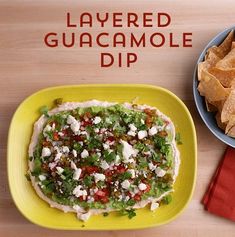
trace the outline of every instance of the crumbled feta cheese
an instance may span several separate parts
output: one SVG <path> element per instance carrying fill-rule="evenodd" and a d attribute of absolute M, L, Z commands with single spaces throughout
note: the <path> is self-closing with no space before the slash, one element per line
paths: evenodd
<path fill-rule="evenodd" d="M 83 131 L 79 134 L 87 136 L 88 135 L 87 131 Z"/>
<path fill-rule="evenodd" d="M 130 198 L 129 196 L 126 196 L 125 199 L 126 203 Z"/>
<path fill-rule="evenodd" d="M 125 141 L 121 140 L 122 145 L 123 143 L 123 147 L 122 154 L 124 159 L 123 162 L 125 163 L 129 163 L 133 162 L 133 159 L 130 159 L 131 156 L 135 156 L 134 157 L 137 155 L 138 151 L 131 146 L 130 144 Z"/>
<path fill-rule="evenodd" d="M 105 170 L 109 168 L 109 164 L 104 160 L 102 160 L 101 163 L 100 167 Z"/>
<path fill-rule="evenodd" d="M 72 152 L 73 155 L 76 159 L 77 155 L 77 151 L 73 149 Z"/>
<path fill-rule="evenodd" d="M 87 191 L 82 189 L 82 187 L 83 186 L 79 185 L 73 190 L 73 195 L 75 195 L 77 197 L 81 197 L 81 195 L 84 199 L 87 195 Z"/>
<path fill-rule="evenodd" d="M 140 140 L 146 137 L 147 137 L 148 133 L 147 135 L 147 131 L 143 130 L 142 130 L 138 132 L 138 139 L 140 139 Z"/>
<path fill-rule="evenodd" d="M 55 168 L 57 164 L 56 162 L 50 162 L 52 163 L 48 163 L 50 164 L 48 165 L 51 170 Z"/>
<path fill-rule="evenodd" d="M 150 128 L 148 132 L 149 135 L 152 136 L 156 134 L 157 134 L 158 130 L 157 132 L 157 128 L 158 127 L 154 126 Z"/>
<path fill-rule="evenodd" d="M 105 128 L 101 128 L 100 131 L 102 133 L 103 133 L 108 129 Z"/>
<path fill-rule="evenodd" d="M 141 191 L 146 190 L 147 186 L 146 184 L 142 183 L 141 182 L 138 186 L 138 187 Z"/>
<path fill-rule="evenodd" d="M 99 124 L 101 122 L 101 118 L 98 116 L 97 115 L 94 119 L 93 123 L 95 124 Z"/>
<path fill-rule="evenodd" d="M 152 171 L 154 171 L 156 169 L 156 165 L 153 165 L 153 163 L 151 161 L 148 165 L 149 169 Z"/>
<path fill-rule="evenodd" d="M 99 128 L 95 128 L 94 131 L 95 133 L 99 133 Z"/>
<path fill-rule="evenodd" d="M 69 115 L 67 119 L 67 124 L 70 124 L 78 122 L 77 121 L 73 116 Z"/>
<path fill-rule="evenodd" d="M 58 132 L 59 137 L 60 136 L 64 136 L 64 133 L 62 132 Z"/>
<path fill-rule="evenodd" d="M 51 155 L 51 150 L 47 147 L 43 147 L 41 156 L 43 157 L 47 157 Z"/>
<path fill-rule="evenodd" d="M 46 176 L 44 175 L 39 175 L 38 177 L 40 181 L 42 181 L 46 180 Z"/>
<path fill-rule="evenodd" d="M 135 178 L 135 170 L 133 169 L 129 169 L 128 172 L 131 173 L 131 178 Z"/>
<path fill-rule="evenodd" d="M 71 168 L 75 170 L 77 169 L 76 165 L 72 160 L 71 162 Z"/>
<path fill-rule="evenodd" d="M 81 154 L 81 157 L 84 158 L 88 157 L 89 155 L 88 151 L 85 149 L 84 149 Z"/>
<path fill-rule="evenodd" d="M 130 132 L 129 130 L 127 134 L 130 136 L 133 136 L 133 138 L 136 134 L 134 131 L 130 130 Z"/>
<path fill-rule="evenodd" d="M 103 143 L 103 147 L 106 151 L 107 150 L 111 147 L 106 143 Z"/>
<path fill-rule="evenodd" d="M 43 133 L 49 132 L 53 129 L 52 128 L 48 123 L 44 129 L 43 128 Z M 45 137 L 45 134 L 44 135 Z"/>
<path fill-rule="evenodd" d="M 63 168 L 58 166 L 59 167 L 56 167 L 57 172 L 58 174 L 62 174 L 64 170 Z"/>
<path fill-rule="evenodd" d="M 51 128 L 52 128 L 53 131 L 55 128 L 55 123 L 53 123 Z"/>
<path fill-rule="evenodd" d="M 82 172 L 83 171 L 79 168 L 77 169 L 76 169 L 73 175 L 73 179 L 75 180 L 79 180 L 80 176 Z"/>
<path fill-rule="evenodd" d="M 122 188 L 125 189 L 129 189 L 130 185 L 130 182 L 128 180 L 124 180 L 121 184 Z"/>
<path fill-rule="evenodd" d="M 155 174 L 156 173 L 158 177 L 163 177 L 166 173 L 167 172 L 159 167 L 158 166 L 155 170 Z"/>
<path fill-rule="evenodd" d="M 76 212 L 80 212 L 84 211 L 84 209 L 78 205 L 74 205 L 73 208 Z"/>
<path fill-rule="evenodd" d="M 86 221 L 90 218 L 91 214 L 90 212 L 86 212 L 88 213 L 81 214 L 79 217 L 80 220 L 85 221 Z"/>
<path fill-rule="evenodd" d="M 90 203 L 94 202 L 96 200 L 92 197 L 90 197 L 87 202 Z"/>
<path fill-rule="evenodd" d="M 79 132 L 80 126 L 80 122 L 76 121 L 76 122 L 71 124 L 70 127 L 72 131 L 76 134 Z"/>
<path fill-rule="evenodd" d="M 95 173 L 93 174 L 94 176 L 96 184 L 98 181 L 104 181 L 106 177 L 105 176 L 104 174 L 99 173 Z"/>
<path fill-rule="evenodd" d="M 119 155 L 116 155 L 115 164 L 118 164 L 120 160 L 121 159 Z"/>
<path fill-rule="evenodd" d="M 137 129 L 135 125 L 134 124 L 130 124 L 128 125 L 131 131 L 135 132 Z"/>
<path fill-rule="evenodd" d="M 63 145 L 62 150 L 64 153 L 69 153 L 70 151 L 68 146 L 64 146 Z"/>
<path fill-rule="evenodd" d="M 101 157 L 101 153 L 99 152 L 95 153 L 99 156 L 97 157 Z"/>
<path fill-rule="evenodd" d="M 150 156 L 151 155 L 151 151 L 146 151 L 148 152 L 144 152 L 144 155 Z"/>
<path fill-rule="evenodd" d="M 159 206 L 159 203 L 156 202 L 152 202 L 150 208 L 151 212 L 152 211 L 156 210 Z"/>
<path fill-rule="evenodd" d="M 60 159 L 63 154 L 60 152 L 58 153 L 57 153 L 54 159 L 55 161 L 60 160 Z"/>

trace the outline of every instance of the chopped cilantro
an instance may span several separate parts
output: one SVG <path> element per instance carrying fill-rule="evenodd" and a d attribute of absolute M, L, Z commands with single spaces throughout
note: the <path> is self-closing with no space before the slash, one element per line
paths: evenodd
<path fill-rule="evenodd" d="M 121 210 L 120 213 L 122 215 L 127 215 L 129 219 L 131 219 L 136 216 L 135 210 L 133 209 L 128 209 L 130 210 L 123 209 L 125 210 Z"/>
<path fill-rule="evenodd" d="M 108 162 L 110 162 L 115 161 L 116 157 L 116 156 L 115 152 L 111 151 L 113 152 L 110 152 L 106 150 L 104 153 L 104 159 Z"/>
<path fill-rule="evenodd" d="M 46 116 L 47 117 L 49 117 L 48 112 L 48 107 L 46 106 L 42 106 L 40 109 L 40 113 Z"/>
<path fill-rule="evenodd" d="M 163 203 L 168 205 L 169 204 L 170 204 L 172 200 L 172 196 L 170 195 L 166 195 L 168 196 L 165 196 L 162 200 Z"/>
<path fill-rule="evenodd" d="M 54 100 L 54 102 L 55 106 L 58 106 L 62 104 L 63 102 L 63 98 L 58 98 Z"/>
<path fill-rule="evenodd" d="M 93 183 L 93 179 L 92 176 L 87 175 L 87 177 L 86 175 L 83 181 L 84 183 L 87 187 L 91 187 Z"/>
<path fill-rule="evenodd" d="M 32 180 L 30 178 L 30 176 L 27 172 L 25 175 L 25 176 L 28 181 Z"/>
<path fill-rule="evenodd" d="M 122 172 L 124 173 L 120 174 L 120 176 L 119 176 L 121 180 L 130 179 L 132 175 L 130 172 L 126 171 L 127 172 Z"/>
<path fill-rule="evenodd" d="M 104 212 L 103 215 L 105 217 L 106 217 L 110 214 L 108 212 Z"/>
<path fill-rule="evenodd" d="M 180 133 L 178 131 L 175 136 L 175 140 L 179 146 L 180 145 L 182 144 L 181 137 Z"/>

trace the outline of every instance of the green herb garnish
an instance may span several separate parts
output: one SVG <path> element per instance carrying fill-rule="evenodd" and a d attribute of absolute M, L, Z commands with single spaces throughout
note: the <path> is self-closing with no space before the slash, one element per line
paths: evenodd
<path fill-rule="evenodd" d="M 183 144 L 181 140 L 181 136 L 179 132 L 177 132 L 175 136 L 175 140 L 179 146 L 180 145 Z"/>
<path fill-rule="evenodd" d="M 48 107 L 46 106 L 42 106 L 40 109 L 40 113 L 46 116 L 47 117 L 49 117 L 48 112 Z"/>

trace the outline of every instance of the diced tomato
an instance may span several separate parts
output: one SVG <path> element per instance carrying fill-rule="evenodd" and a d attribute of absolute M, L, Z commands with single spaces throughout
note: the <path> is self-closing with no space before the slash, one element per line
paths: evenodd
<path fill-rule="evenodd" d="M 116 172 L 120 174 L 125 172 L 127 169 L 128 168 L 126 168 L 122 165 L 118 165 L 117 168 Z"/>
<path fill-rule="evenodd" d="M 147 126 L 150 127 L 152 124 L 152 118 L 149 116 L 146 117 L 146 121 L 145 121 Z"/>
<path fill-rule="evenodd" d="M 147 188 L 144 190 L 144 193 L 149 192 L 151 188 L 151 185 L 146 183 Z"/>
<path fill-rule="evenodd" d="M 57 141 L 59 140 L 59 136 L 57 132 L 54 132 L 53 134 L 53 138 L 56 142 Z"/>
<path fill-rule="evenodd" d="M 141 195 L 138 193 L 136 194 L 135 195 L 133 198 L 135 201 L 140 201 L 141 199 Z"/>
<path fill-rule="evenodd" d="M 113 171 L 108 169 L 106 170 L 105 171 L 105 176 L 108 177 L 112 176 L 113 172 Z"/>
<path fill-rule="evenodd" d="M 45 142 L 44 140 L 42 144 L 44 145 L 42 146 L 50 146 L 52 144 L 50 142 L 45 140 Z"/>
<path fill-rule="evenodd" d="M 62 132 L 65 136 L 66 135 L 68 134 L 68 130 L 67 129 L 63 129 Z"/>
<path fill-rule="evenodd" d="M 90 112 L 86 112 L 84 115 L 84 118 L 92 118 L 92 116 Z"/>
<path fill-rule="evenodd" d="M 95 166 L 87 166 L 86 169 L 87 173 L 91 174 L 92 173 L 98 172 L 99 171 L 99 167 Z"/>
<path fill-rule="evenodd" d="M 108 191 L 105 187 L 104 189 L 98 190 L 94 195 L 95 202 L 96 201 L 101 201 L 103 203 L 107 203 L 108 201 L 109 192 Z"/>
<path fill-rule="evenodd" d="M 107 141 L 112 142 L 116 139 L 112 136 L 109 136 L 107 139 Z"/>
<path fill-rule="evenodd" d="M 108 197 L 104 196 L 106 197 L 103 197 L 99 200 L 103 203 L 107 203 L 109 201 Z"/>
<path fill-rule="evenodd" d="M 152 113 L 151 109 L 147 108 L 143 110 L 145 111 L 144 112 L 148 115 L 152 115 Z"/>
<path fill-rule="evenodd" d="M 75 135 L 74 137 L 73 135 L 73 139 L 76 141 L 83 141 L 83 136 L 79 135 Z"/>
<path fill-rule="evenodd" d="M 84 127 L 89 126 L 87 125 L 92 125 L 92 121 L 90 120 L 86 121 L 82 121 L 84 122 L 82 123 Z"/>
<path fill-rule="evenodd" d="M 86 199 L 86 197 L 80 196 L 79 199 L 81 201 L 85 201 Z"/>

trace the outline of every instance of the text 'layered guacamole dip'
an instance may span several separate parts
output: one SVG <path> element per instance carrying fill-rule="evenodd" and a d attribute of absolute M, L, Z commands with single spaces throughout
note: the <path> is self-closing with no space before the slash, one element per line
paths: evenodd
<path fill-rule="evenodd" d="M 67 212 L 76 212 L 79 219 L 86 221 L 91 215 L 102 213 L 106 215 L 112 211 L 119 211 L 130 218 L 136 215 L 134 210 L 150 204 L 150 209 L 155 210 L 163 199 L 165 204 L 170 201 L 169 193 L 173 191 L 173 184 L 177 176 L 180 162 L 175 140 L 175 129 L 171 120 L 155 108 L 145 105 L 136 105 L 127 103 L 121 104 L 93 100 L 85 102 L 67 102 L 48 112 L 44 110 L 44 113 L 35 124 L 29 150 L 29 171 L 28 175 L 37 194 L 51 206 Z"/>

